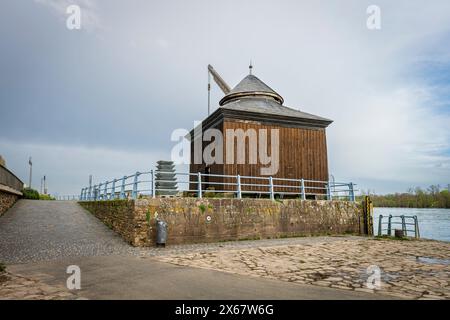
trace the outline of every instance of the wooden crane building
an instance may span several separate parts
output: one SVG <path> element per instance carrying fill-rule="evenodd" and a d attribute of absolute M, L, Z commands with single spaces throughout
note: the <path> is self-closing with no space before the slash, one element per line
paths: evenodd
<path fill-rule="evenodd" d="M 285 106 L 283 97 L 272 89 L 252 73 L 252 66 L 250 66 L 250 73 L 231 90 L 226 83 L 212 67 L 208 65 L 208 70 L 225 95 L 219 102 L 219 107 L 202 122 L 202 133 L 211 128 L 219 130 L 223 135 L 223 159 L 227 159 L 227 142 L 227 129 L 241 129 L 245 131 L 252 129 L 258 131 L 265 128 L 269 132 L 273 129 L 278 129 L 279 141 L 279 162 L 277 172 L 271 175 L 275 178 L 300 179 L 323 181 L 328 181 L 329 174 L 328 170 L 326 128 L 333 122 L 331 120 Z M 268 167 L 258 159 L 257 163 L 248 163 L 250 141 L 246 139 L 245 150 L 247 163 L 229 163 L 225 162 L 208 164 L 203 161 L 194 161 L 194 143 L 200 143 L 202 150 L 211 142 L 202 141 L 202 134 L 195 133 L 199 130 L 192 129 L 191 134 L 191 158 L 190 173 L 198 173 L 224 175 L 261 176 L 261 168 Z M 231 178 L 221 177 L 205 177 L 205 183 L 211 182 L 232 183 Z M 246 191 L 261 190 L 261 187 L 250 186 L 243 187 Z M 235 186 L 220 186 L 220 189 L 233 191 Z M 233 137 L 234 157 L 237 153 L 237 143 Z M 271 150 L 270 134 L 268 134 L 268 150 Z M 196 188 L 191 182 L 191 190 Z M 211 184 L 210 189 L 218 189 Z M 275 192 L 283 192 L 284 190 L 279 189 Z"/>

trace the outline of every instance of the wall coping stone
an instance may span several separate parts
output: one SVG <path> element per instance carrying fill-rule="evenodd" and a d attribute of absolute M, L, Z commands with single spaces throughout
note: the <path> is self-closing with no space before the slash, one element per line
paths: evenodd
<path fill-rule="evenodd" d="M 7 192 L 5 193 L 9 193 L 19 196 L 23 196 L 22 192 L 16 190 L 10 187 L 6 186 L 2 184 L 0 184 L 0 191 Z"/>

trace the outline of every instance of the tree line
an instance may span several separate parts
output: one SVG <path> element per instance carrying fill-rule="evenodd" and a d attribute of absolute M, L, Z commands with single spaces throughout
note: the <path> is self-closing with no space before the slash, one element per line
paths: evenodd
<path fill-rule="evenodd" d="M 448 189 L 441 189 L 439 185 L 433 185 L 424 190 L 421 187 L 411 188 L 405 193 L 398 193 L 382 195 L 378 195 L 370 192 L 362 192 L 363 195 L 370 195 L 371 198 L 375 207 L 392 207 L 415 208 L 450 208 L 450 193 Z"/>

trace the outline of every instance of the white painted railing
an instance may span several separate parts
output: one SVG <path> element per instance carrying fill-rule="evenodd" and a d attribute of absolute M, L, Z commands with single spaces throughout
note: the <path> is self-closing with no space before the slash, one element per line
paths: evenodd
<path fill-rule="evenodd" d="M 201 198 L 213 194 L 230 194 L 237 198 L 248 197 L 266 197 L 271 199 L 289 197 L 297 197 L 304 200 L 309 199 L 322 199 L 331 200 L 336 199 L 340 200 L 355 201 L 355 184 L 326 181 L 319 181 L 303 179 L 294 179 L 271 177 L 263 177 L 232 175 L 225 175 L 194 173 L 175 173 L 177 183 L 184 195 Z M 155 187 L 155 172 L 152 170 L 148 172 L 141 172 L 82 188 L 79 198 L 82 201 L 91 201 L 136 198 L 140 196 L 149 196 L 154 197 L 174 190 Z M 174 182 L 170 180 L 158 180 L 158 182 Z M 158 172 L 162 173 L 173 174 L 173 172 Z"/>

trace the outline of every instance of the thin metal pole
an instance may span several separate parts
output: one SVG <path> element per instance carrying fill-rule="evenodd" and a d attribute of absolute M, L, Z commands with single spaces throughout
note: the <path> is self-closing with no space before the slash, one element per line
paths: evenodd
<path fill-rule="evenodd" d="M 211 87 L 211 75 L 209 69 L 208 70 L 208 117 L 210 114 L 210 103 Z"/>
<path fill-rule="evenodd" d="M 350 201 L 354 202 L 355 201 L 354 186 L 352 182 L 349 185 L 349 191 Z"/>
<path fill-rule="evenodd" d="M 31 190 L 32 186 L 32 159 L 33 158 L 29 157 L 29 163 L 30 167 L 29 176 L 29 187 Z"/>
<path fill-rule="evenodd" d="M 381 236 L 382 234 L 382 225 L 383 215 L 380 215 L 379 218 L 378 234 L 378 236 Z"/>
<path fill-rule="evenodd" d="M 269 185 L 270 199 L 273 200 L 274 200 L 274 193 L 273 178 L 271 175 L 269 178 Z"/>
<path fill-rule="evenodd" d="M 198 187 L 197 185 L 198 189 L 197 195 L 198 193 L 198 198 L 202 198 L 202 181 L 201 174 L 202 173 L 198 172 L 198 183 L 197 181 Z"/>
<path fill-rule="evenodd" d="M 110 195 L 110 199 L 115 199 L 115 186 L 117 179 L 113 179 L 112 184 L 111 192 Z"/>
<path fill-rule="evenodd" d="M 137 172 L 136 173 L 134 177 L 133 188 L 132 197 L 133 199 L 137 199 L 138 189 L 138 178 L 140 174 L 141 173 Z"/>
<path fill-rule="evenodd" d="M 331 200 L 330 201 L 332 200 L 332 196 L 331 191 L 330 183 L 329 180 L 327 186 L 326 184 L 327 192 L 327 200 Z"/>
<path fill-rule="evenodd" d="M 92 199 L 92 175 L 90 175 L 89 180 L 89 187 L 88 196 L 88 200 L 91 201 Z"/>
<path fill-rule="evenodd" d="M 302 200 L 306 200 L 306 196 L 305 187 L 304 179 L 302 177 L 301 182 L 301 198 Z"/>
<path fill-rule="evenodd" d="M 151 185 L 152 198 L 155 198 L 156 194 L 155 193 L 154 175 L 154 171 L 152 169 L 151 172 L 151 183 L 152 187 Z"/>
<path fill-rule="evenodd" d="M 103 193 L 103 198 L 104 200 L 108 200 L 107 193 L 108 186 L 109 182 L 107 180 L 104 185 L 105 185 Z"/>
<path fill-rule="evenodd" d="M 402 226 L 403 234 L 406 238 L 407 235 L 407 231 L 406 227 L 405 216 L 403 215 L 401 215 L 402 222 Z"/>
<path fill-rule="evenodd" d="M 391 229 L 392 215 L 390 214 L 388 218 L 388 228 L 387 232 L 388 236 L 391 236 Z"/>
<path fill-rule="evenodd" d="M 414 216 L 415 224 L 415 234 L 416 238 L 420 238 L 420 234 L 418 220 L 417 216 Z"/>
<path fill-rule="evenodd" d="M 126 178 L 128 177 L 124 176 L 122 179 L 121 190 L 120 195 L 120 199 L 125 199 L 125 186 Z"/>
<path fill-rule="evenodd" d="M 241 199 L 242 197 L 241 180 L 241 176 L 239 175 L 238 174 L 236 178 L 237 180 L 237 195 L 238 199 Z"/>

